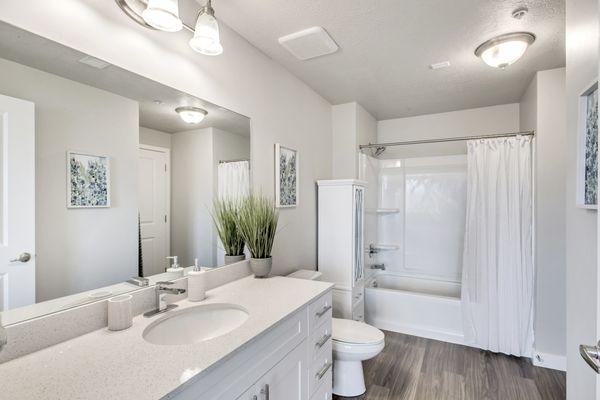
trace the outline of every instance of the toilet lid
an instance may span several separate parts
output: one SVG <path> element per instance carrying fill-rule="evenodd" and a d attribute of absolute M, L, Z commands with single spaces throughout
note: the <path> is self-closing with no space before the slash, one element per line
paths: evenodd
<path fill-rule="evenodd" d="M 384 335 L 382 331 L 365 323 L 352 320 L 333 318 L 332 321 L 332 336 L 334 341 L 356 344 L 374 344 L 382 342 L 384 339 Z"/>

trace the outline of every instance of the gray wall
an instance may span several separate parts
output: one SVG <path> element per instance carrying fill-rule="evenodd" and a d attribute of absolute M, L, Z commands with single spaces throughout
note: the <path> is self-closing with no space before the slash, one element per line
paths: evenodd
<path fill-rule="evenodd" d="M 536 226 L 535 257 L 536 276 L 535 351 L 541 356 L 543 362 L 559 362 L 564 368 L 566 352 L 566 258 L 565 240 L 566 218 L 564 210 L 566 206 L 566 156 L 565 151 L 566 137 L 565 68 L 537 72 L 520 102 L 520 126 L 522 130 L 536 130 L 535 185 L 535 222 Z"/>
<path fill-rule="evenodd" d="M 139 131 L 140 135 L 139 139 L 139 143 L 147 145 L 161 147 L 171 149 L 171 134 L 145 127 L 140 126 Z"/>
<path fill-rule="evenodd" d="M 137 152 L 139 129 L 138 104 L 131 100 L 100 90 L 8 61 L 0 60 L 0 93 L 34 102 L 36 109 L 36 297 L 40 301 L 114 284 L 137 274 Z M 109 155 L 111 166 L 111 207 L 99 209 L 66 209 L 66 154 L 67 150 Z"/>
<path fill-rule="evenodd" d="M 578 354 L 578 346 L 582 343 L 593 344 L 598 341 L 597 322 L 598 281 L 597 246 L 597 212 L 576 207 L 577 152 L 578 138 L 578 98 L 582 91 L 598 78 L 598 0 L 566 0 L 566 59 L 567 143 L 565 149 L 567 155 L 566 228 L 567 296 L 567 399 L 572 400 L 582 400 L 595 399 L 597 391 L 597 375 L 584 362 Z"/>

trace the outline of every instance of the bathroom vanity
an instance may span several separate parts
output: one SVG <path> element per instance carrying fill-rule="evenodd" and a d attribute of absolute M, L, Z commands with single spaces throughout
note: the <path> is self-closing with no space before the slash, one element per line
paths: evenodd
<path fill-rule="evenodd" d="M 181 300 L 176 309 L 148 318 L 138 315 L 128 330 L 116 332 L 101 329 L 0 365 L 2 395 L 12 399 L 66 399 L 75 398 L 98 399 L 126 399 L 263 400 L 268 399 L 331 400 L 332 354 L 331 329 L 331 283 L 279 277 L 264 279 L 247 277 L 207 291 L 207 300 L 197 303 Z M 174 338 L 156 336 L 149 342 L 147 335 L 165 321 L 176 330 L 186 328 L 169 320 L 202 310 L 237 310 L 248 315 L 240 325 L 221 334 L 214 328 L 227 323 L 227 312 L 208 322 L 212 337 L 191 343 L 157 344 L 164 339 L 165 343 L 180 340 L 180 332 L 173 331 Z"/>

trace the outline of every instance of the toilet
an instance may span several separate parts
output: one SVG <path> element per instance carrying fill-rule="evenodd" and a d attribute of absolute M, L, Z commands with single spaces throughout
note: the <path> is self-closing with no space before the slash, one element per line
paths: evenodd
<path fill-rule="evenodd" d="M 385 344 L 383 331 L 365 323 L 347 319 L 332 318 L 333 375 L 333 393 L 339 396 L 348 397 L 360 396 L 366 392 L 362 362 L 378 355 L 383 349 Z M 320 280 L 322 275 L 319 271 L 300 270 L 288 275 L 288 277 L 300 279 Z"/>

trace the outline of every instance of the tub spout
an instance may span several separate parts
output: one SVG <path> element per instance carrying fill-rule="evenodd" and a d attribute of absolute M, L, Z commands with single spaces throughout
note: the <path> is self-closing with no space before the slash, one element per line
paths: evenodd
<path fill-rule="evenodd" d="M 381 263 L 382 264 L 373 264 L 369 267 L 372 269 L 377 270 L 386 270 L 385 264 Z"/>

